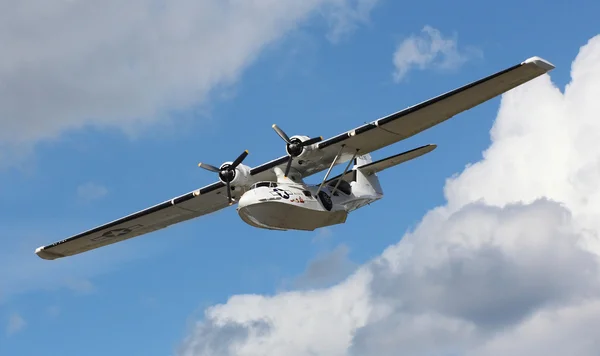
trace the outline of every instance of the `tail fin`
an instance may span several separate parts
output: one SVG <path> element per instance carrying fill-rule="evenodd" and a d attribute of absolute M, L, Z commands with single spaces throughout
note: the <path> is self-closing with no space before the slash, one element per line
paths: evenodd
<path fill-rule="evenodd" d="M 373 162 L 370 154 L 364 154 L 356 157 L 354 164 L 354 168 L 356 176 L 356 184 L 353 190 L 363 192 L 367 194 L 379 194 L 383 195 L 383 191 L 376 173 L 374 172 L 365 172 L 359 167 L 365 166 Z"/>
<path fill-rule="evenodd" d="M 354 167 L 356 167 L 372 163 L 372 158 L 370 154 L 365 154 L 363 155 L 358 156 L 355 158 Z"/>
<path fill-rule="evenodd" d="M 408 151 L 385 158 L 374 162 L 369 154 L 362 155 L 355 158 L 353 169 L 345 174 L 342 179 L 352 183 L 354 195 L 382 195 L 383 191 L 376 173 L 419 157 L 434 150 L 437 146 L 434 144 L 429 144 Z M 328 182 L 341 178 L 338 176 L 330 179 Z"/>

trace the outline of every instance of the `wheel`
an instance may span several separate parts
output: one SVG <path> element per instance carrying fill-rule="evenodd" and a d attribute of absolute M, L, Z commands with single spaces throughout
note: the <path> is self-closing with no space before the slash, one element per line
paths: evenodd
<path fill-rule="evenodd" d="M 324 192 L 325 191 L 320 191 L 319 193 L 319 197 L 321 201 L 324 208 L 329 211 L 331 210 L 333 205 L 332 202 L 331 197 Z"/>

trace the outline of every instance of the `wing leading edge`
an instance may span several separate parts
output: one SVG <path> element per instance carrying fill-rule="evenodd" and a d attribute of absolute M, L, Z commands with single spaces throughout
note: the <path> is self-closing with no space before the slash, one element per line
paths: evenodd
<path fill-rule="evenodd" d="M 167 227 L 173 224 L 195 218 L 221 209 L 229 206 L 226 198 L 224 184 L 219 181 L 207 186 L 140 211 L 52 244 L 37 248 L 35 252 L 41 258 L 51 260 L 77 254 L 128 239 Z"/>
<path fill-rule="evenodd" d="M 460 113 L 472 108 L 546 73 L 555 68 L 551 63 L 539 57 L 532 57 L 527 60 L 481 79 L 418 104 L 371 122 L 318 143 L 317 146 L 320 151 L 319 158 L 312 161 L 308 159 L 300 164 L 294 160 L 293 167 L 305 177 L 318 173 L 328 168 L 339 151 L 341 155 L 336 164 L 347 162 L 358 149 L 358 154 L 369 153 L 405 139 L 443 122 Z M 270 169 L 277 166 L 282 168 L 287 161 L 285 156 L 256 167 L 252 169 L 252 175 L 256 175 L 262 179 L 272 179 Z"/>

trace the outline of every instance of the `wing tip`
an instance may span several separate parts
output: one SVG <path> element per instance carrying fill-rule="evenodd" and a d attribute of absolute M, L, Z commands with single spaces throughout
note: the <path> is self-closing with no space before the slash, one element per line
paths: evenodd
<path fill-rule="evenodd" d="M 435 150 L 437 148 L 437 144 L 427 144 L 417 149 L 422 151 L 422 154 L 426 154 L 431 152 Z"/>
<path fill-rule="evenodd" d="M 546 60 L 542 58 L 537 56 L 534 56 L 527 59 L 521 63 L 523 65 L 530 64 L 530 63 L 542 69 L 547 72 L 552 70 L 556 67 L 553 64 Z"/>
<path fill-rule="evenodd" d="M 64 256 L 62 256 L 54 253 L 48 252 L 50 251 L 45 250 L 45 246 L 40 246 L 42 247 L 38 247 L 35 251 L 35 254 L 39 256 L 41 258 L 47 260 L 53 260 L 59 258 Z"/>

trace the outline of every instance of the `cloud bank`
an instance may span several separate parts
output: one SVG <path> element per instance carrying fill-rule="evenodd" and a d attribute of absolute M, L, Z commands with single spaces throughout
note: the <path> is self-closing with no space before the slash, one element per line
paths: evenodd
<path fill-rule="evenodd" d="M 439 30 L 429 26 L 425 26 L 422 30 L 420 35 L 412 35 L 402 41 L 397 47 L 393 55 L 393 60 L 394 68 L 393 77 L 396 82 L 402 81 L 406 76 L 409 71 L 416 68 L 422 70 L 430 68 L 445 69 L 454 69 L 460 66 L 474 56 L 481 54 L 477 50 L 470 48 L 459 50 L 456 37 L 445 37 Z"/>
<path fill-rule="evenodd" d="M 143 0 L 121 1 L 109 0 L 98 2 L 50 0 L 41 2 L 33 0 L 12 1 L 0 0 L 0 46 L 3 50 L 0 60 L 0 167 L 23 158 L 36 143 L 57 138 L 65 132 L 85 127 L 122 129 L 129 133 L 165 120 L 170 113 L 196 106 L 206 101 L 213 90 L 235 83 L 241 74 L 265 49 L 302 25 L 310 25 L 315 19 L 329 23 L 327 36 L 337 41 L 366 21 L 377 0 L 259 0 L 250 1 L 230 0 L 179 0 L 165 1 Z M 9 239 L 0 258 L 0 305 L 18 294 L 41 289 L 67 288 L 77 293 L 92 293 L 96 287 L 88 280 L 92 276 L 106 272 L 122 261 L 141 258 L 138 253 L 125 247 L 80 258 L 76 257 L 48 265 L 32 253 L 32 248 L 47 243 L 47 231 L 53 230 L 56 235 L 70 234 L 61 223 L 43 222 L 44 229 L 35 224 L 26 228 L 10 224 L 3 226 L 4 235 L 22 236 L 18 239 Z M 103 198 L 109 190 L 99 183 L 89 182 L 78 187 L 74 193 L 82 202 Z M 160 250 L 147 245 L 145 255 L 156 253 Z"/>
<path fill-rule="evenodd" d="M 263 49 L 310 19 L 320 16 L 330 23 L 330 36 L 336 39 L 352 30 L 358 23 L 366 21 L 377 0 L 269 0 L 247 1 L 225 0 L 184 0 L 164 1 L 142 0 L 123 1 L 111 0 L 96 2 L 52 0 L 46 1 L 24 0 L 20 1 L 0 0 L 0 47 L 4 50 L 0 59 L 0 158 L 6 159 L 42 140 L 54 139 L 64 132 L 84 127 L 117 128 L 133 133 L 142 126 L 155 123 L 172 113 L 202 104 L 213 89 L 232 84 L 257 57 Z"/>
<path fill-rule="evenodd" d="M 571 80 L 562 93 L 551 81 L 549 76 L 543 76 L 504 95 L 491 133 L 492 141 L 482 160 L 468 167 L 458 176 L 448 179 L 445 188 L 447 203 L 428 212 L 416 229 L 339 284 L 326 288 L 281 293 L 272 296 L 235 295 L 225 303 L 207 309 L 204 317 L 189 332 L 178 351 L 180 356 L 217 355 L 396 355 L 487 355 L 526 354 L 593 356 L 600 354 L 597 330 L 600 326 L 600 273 L 599 269 L 600 197 L 600 123 L 598 119 L 600 90 L 600 34 L 583 46 L 572 64 Z"/>

